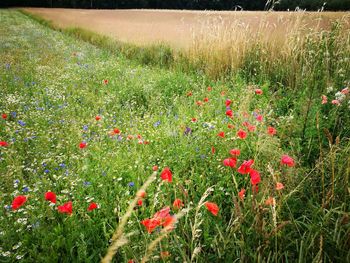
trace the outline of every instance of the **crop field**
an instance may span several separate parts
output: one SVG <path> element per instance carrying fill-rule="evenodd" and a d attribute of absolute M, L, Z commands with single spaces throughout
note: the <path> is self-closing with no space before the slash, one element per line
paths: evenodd
<path fill-rule="evenodd" d="M 126 47 L 110 39 L 82 30 L 60 30 L 18 10 L 0 10 L 0 262 L 308 262 L 350 262 L 350 37 L 348 24 L 344 18 L 317 29 L 292 36 L 279 49 L 259 38 L 245 36 L 235 49 L 225 49 L 232 41 L 233 33 L 207 42 L 202 38 L 193 49 L 181 54 L 168 47 Z M 218 39 L 225 39 L 222 50 L 218 45 Z"/>
<path fill-rule="evenodd" d="M 262 12 L 202 11 L 149 10 L 100 10 L 49 8 L 26 8 L 25 10 L 33 14 L 39 15 L 44 18 L 51 21 L 56 25 L 63 28 L 76 27 L 94 31 L 114 38 L 120 41 L 137 44 L 144 44 L 165 43 L 170 45 L 174 48 L 191 48 L 196 42 L 196 40 L 206 38 L 210 39 L 214 38 L 218 35 L 222 35 L 231 28 L 238 34 L 244 34 L 248 31 L 255 33 L 263 32 L 264 36 L 271 40 L 274 39 L 284 38 L 297 27 L 300 30 L 308 30 L 312 28 L 320 30 L 330 27 L 332 22 L 343 17 L 349 18 L 349 14 L 345 12 L 324 12 L 320 13 L 312 12 L 311 13 L 303 12 L 296 13 L 292 12 Z"/>

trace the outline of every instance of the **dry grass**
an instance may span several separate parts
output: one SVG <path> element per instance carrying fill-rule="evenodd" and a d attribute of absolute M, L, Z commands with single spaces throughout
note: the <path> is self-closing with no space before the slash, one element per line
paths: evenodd
<path fill-rule="evenodd" d="M 223 17 L 215 17 L 207 20 L 202 26 L 201 30 L 193 32 L 193 43 L 188 50 L 186 55 L 192 63 L 204 69 L 207 74 L 214 76 L 218 76 L 238 69 L 245 68 L 247 60 L 251 62 L 255 59 L 266 60 L 264 61 L 258 61 L 258 64 L 264 63 L 266 67 L 265 70 L 269 70 L 269 62 L 281 61 L 282 64 L 287 61 L 298 64 L 295 60 L 298 54 L 310 37 L 322 37 L 323 32 L 328 32 L 331 28 L 333 23 L 338 22 L 341 24 L 345 34 L 349 34 L 350 23 L 349 14 L 321 13 L 309 13 L 305 12 L 289 13 L 266 13 L 258 12 L 253 20 L 252 11 L 247 14 L 243 13 L 234 15 L 235 19 L 228 20 Z"/>
<path fill-rule="evenodd" d="M 223 37 L 228 38 L 239 36 L 250 33 L 264 35 L 266 39 L 273 40 L 276 38 L 283 38 L 295 27 L 313 28 L 317 27 L 323 29 L 328 29 L 333 21 L 342 17 L 347 14 L 343 12 L 306 13 L 304 12 L 295 13 L 279 12 L 250 12 L 246 11 L 242 12 L 224 11 L 185 11 L 163 10 L 94 10 L 68 9 L 26 8 L 26 10 L 34 14 L 39 15 L 46 19 L 53 21 L 57 26 L 65 28 L 70 27 L 78 27 L 86 29 L 112 37 L 125 42 L 136 44 L 152 44 L 160 42 L 164 42 L 175 48 L 187 48 L 193 46 L 194 40 L 212 37 L 214 41 L 219 38 Z"/>

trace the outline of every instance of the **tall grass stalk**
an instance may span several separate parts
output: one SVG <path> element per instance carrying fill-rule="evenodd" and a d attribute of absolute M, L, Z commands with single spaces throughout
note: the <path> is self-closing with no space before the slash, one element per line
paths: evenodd
<path fill-rule="evenodd" d="M 157 175 L 157 172 L 154 172 L 147 180 L 143 185 L 138 191 L 135 197 L 130 204 L 126 212 L 121 219 L 121 221 L 118 226 L 113 235 L 111 240 L 111 244 L 107 251 L 106 255 L 102 258 L 101 263 L 107 263 L 111 262 L 119 247 L 124 245 L 128 242 L 127 239 L 127 235 L 124 235 L 124 228 L 129 218 L 132 214 L 135 206 L 137 205 L 137 201 L 138 201 L 141 195 L 147 188 L 155 179 Z"/>

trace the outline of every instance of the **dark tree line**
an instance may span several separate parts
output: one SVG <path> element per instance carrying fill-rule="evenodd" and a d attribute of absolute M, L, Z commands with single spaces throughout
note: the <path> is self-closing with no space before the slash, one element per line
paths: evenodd
<path fill-rule="evenodd" d="M 35 7 L 75 8 L 95 8 L 100 9 L 104 8 L 109 9 L 143 8 L 170 9 L 221 10 L 264 10 L 272 8 L 275 10 L 293 10 L 297 8 L 312 10 L 319 10 L 322 8 L 325 10 L 350 10 L 350 0 L 269 0 L 188 0 L 108 0 L 0 0 L 0 7 L 22 6 Z"/>

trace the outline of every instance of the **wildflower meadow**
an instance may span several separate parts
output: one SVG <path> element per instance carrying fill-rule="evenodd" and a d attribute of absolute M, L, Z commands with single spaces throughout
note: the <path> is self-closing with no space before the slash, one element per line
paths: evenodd
<path fill-rule="evenodd" d="M 200 70 L 185 70 L 141 63 L 104 47 L 86 42 L 67 33 L 54 30 L 15 10 L 0 10 L 0 262 L 278 262 L 350 262 L 349 176 L 350 172 L 350 73 L 348 46 L 330 50 L 328 63 L 342 59 L 342 71 L 330 71 L 321 89 L 318 75 L 311 81 L 305 75 L 304 89 L 290 89 L 283 83 L 274 82 L 267 78 L 250 78 L 243 72 L 213 79 Z M 325 41 L 335 47 L 336 36 L 331 34 Z M 344 56 L 330 57 L 338 52 Z"/>

